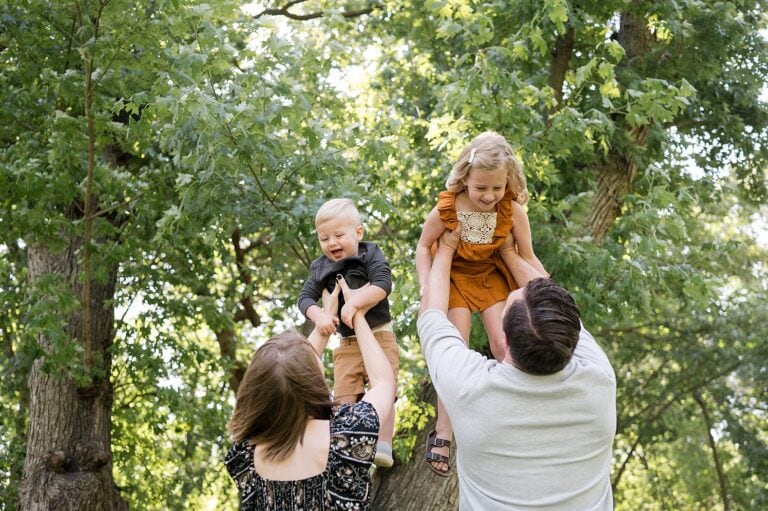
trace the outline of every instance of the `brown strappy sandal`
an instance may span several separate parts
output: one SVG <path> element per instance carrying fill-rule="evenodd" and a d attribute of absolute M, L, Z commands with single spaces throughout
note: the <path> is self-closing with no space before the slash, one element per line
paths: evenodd
<path fill-rule="evenodd" d="M 449 477 L 452 473 L 452 468 L 450 464 L 450 457 L 432 452 L 435 447 L 448 447 L 450 450 L 451 441 L 436 437 L 436 430 L 432 430 L 428 435 L 426 441 L 426 446 L 425 459 L 430 469 L 441 477 Z M 448 470 L 442 471 L 436 468 L 433 464 L 435 462 L 442 462 L 448 464 Z"/>

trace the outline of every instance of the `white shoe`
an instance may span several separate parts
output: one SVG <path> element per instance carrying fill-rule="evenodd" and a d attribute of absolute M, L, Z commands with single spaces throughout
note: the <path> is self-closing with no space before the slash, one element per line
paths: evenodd
<path fill-rule="evenodd" d="M 374 459 L 374 464 L 379 467 L 384 468 L 389 468 L 393 466 L 394 462 L 392 455 L 392 449 L 390 444 L 386 442 L 378 442 L 376 452 Z"/>

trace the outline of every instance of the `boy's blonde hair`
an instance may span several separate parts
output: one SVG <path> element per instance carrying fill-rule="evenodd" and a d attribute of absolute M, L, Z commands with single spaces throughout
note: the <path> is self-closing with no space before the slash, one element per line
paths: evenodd
<path fill-rule="evenodd" d="M 507 173 L 507 186 L 515 195 L 515 201 L 521 204 L 527 203 L 528 197 L 526 180 L 521 164 L 515 155 L 511 147 L 503 136 L 491 131 L 486 131 L 475 137 L 461 152 L 446 182 L 446 189 L 451 192 L 458 193 L 465 189 L 464 182 L 473 168 L 490 172 L 502 169 Z"/>
<path fill-rule="evenodd" d="M 358 226 L 362 225 L 361 217 L 352 200 L 348 198 L 335 198 L 324 203 L 318 210 L 315 216 L 315 227 L 338 216 L 345 216 Z"/>

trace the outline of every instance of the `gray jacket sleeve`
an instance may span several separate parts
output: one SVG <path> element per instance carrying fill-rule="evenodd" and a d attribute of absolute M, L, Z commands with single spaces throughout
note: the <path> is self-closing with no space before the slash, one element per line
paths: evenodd
<path fill-rule="evenodd" d="M 318 301 L 322 296 L 322 286 L 317 277 L 317 272 L 318 260 L 315 260 L 310 266 L 310 274 L 303 287 L 298 299 L 298 306 L 301 313 L 306 317 L 306 312 L 309 307 L 313 305 L 317 305 Z"/>
<path fill-rule="evenodd" d="M 381 288 L 386 292 L 387 296 L 391 293 L 392 287 L 391 270 L 385 258 L 383 253 L 376 244 L 370 243 L 368 256 L 366 259 L 367 270 L 370 284 Z"/>

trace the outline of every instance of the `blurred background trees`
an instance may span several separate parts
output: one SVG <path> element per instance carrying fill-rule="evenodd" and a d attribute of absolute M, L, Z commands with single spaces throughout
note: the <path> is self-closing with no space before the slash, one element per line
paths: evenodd
<path fill-rule="evenodd" d="M 548 269 L 578 300 L 585 324 L 609 353 L 619 378 L 618 426 L 613 477 L 617 509 L 758 509 L 768 506 L 766 404 L 768 346 L 766 240 L 766 15 L 764 2 L 394 1 L 211 2 L 107 0 L 67 4 L 31 0 L 0 5 L 0 297 L 0 371 L 0 500 L 7 510 L 34 502 L 63 502 L 75 509 L 237 509 L 235 490 L 221 464 L 234 392 L 252 351 L 278 329 L 305 326 L 294 304 L 311 259 L 317 255 L 312 218 L 321 202 L 338 195 L 354 198 L 366 217 L 366 238 L 380 243 L 391 263 L 395 285 L 391 300 L 402 351 L 396 468 L 378 476 L 377 509 L 444 509 L 455 501 L 456 481 L 433 478 L 420 459 L 434 403 L 414 330 L 418 294 L 412 260 L 420 229 L 459 150 L 478 132 L 492 128 L 507 137 L 523 160 L 532 197 L 528 207 L 536 251 Z M 482 329 L 474 330 L 473 346 L 484 350 Z"/>

